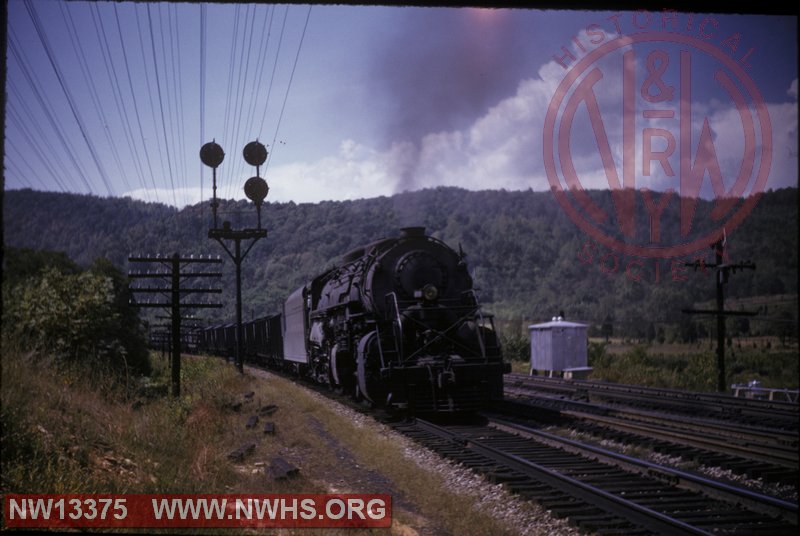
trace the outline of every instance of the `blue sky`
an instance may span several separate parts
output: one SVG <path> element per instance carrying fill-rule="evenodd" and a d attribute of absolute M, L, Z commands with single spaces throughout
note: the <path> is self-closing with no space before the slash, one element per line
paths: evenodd
<path fill-rule="evenodd" d="M 568 50 L 577 60 L 613 38 L 664 29 L 707 43 L 737 62 L 750 51 L 745 71 L 761 94 L 771 120 L 772 162 L 767 188 L 797 185 L 797 22 L 795 17 L 766 16 L 639 13 L 405 7 L 239 4 L 75 2 L 10 0 L 5 140 L 5 189 L 28 188 L 122 196 L 182 205 L 210 197 L 211 172 L 198 161 L 199 146 L 215 138 L 227 154 L 218 174 L 219 196 L 241 198 L 244 181 L 256 172 L 240 157 L 244 144 L 258 137 L 272 152 L 263 173 L 271 188 L 268 200 L 304 202 L 369 197 L 446 184 L 479 190 L 493 188 L 547 190 L 550 186 L 542 161 L 545 114 L 567 71 L 554 60 Z M 742 122 L 730 98 L 709 75 L 717 69 L 714 58 L 695 53 L 692 70 L 693 144 L 699 137 L 704 117 L 709 119 L 726 188 L 730 188 L 742 163 Z M 572 157 L 584 188 L 609 188 L 587 115 L 579 110 L 572 133 Z M 621 157 L 621 85 L 616 81 L 613 54 L 599 63 L 606 75 L 599 87 L 599 101 L 617 165 Z M 637 177 L 637 184 L 658 190 L 674 187 L 674 180 L 656 165 L 650 177 Z M 681 46 L 666 45 L 662 48 L 672 60 L 664 75 L 667 85 L 675 83 Z M 647 56 L 657 45 L 637 49 L 637 88 L 648 75 Z M 704 181 L 702 195 L 711 195 L 711 181 Z M 641 169 L 641 142 L 637 142 L 637 169 Z M 589 43 L 602 30 L 604 43 Z M 673 129 L 667 121 L 658 128 Z"/>

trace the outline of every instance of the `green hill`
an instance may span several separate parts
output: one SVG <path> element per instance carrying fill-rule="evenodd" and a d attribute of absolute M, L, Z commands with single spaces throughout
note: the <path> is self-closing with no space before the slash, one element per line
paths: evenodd
<path fill-rule="evenodd" d="M 549 192 L 470 191 L 444 187 L 379 198 L 314 204 L 264 203 L 263 218 L 270 235 L 255 246 L 243 264 L 244 317 L 248 318 L 276 311 L 281 300 L 300 284 L 334 262 L 338 256 L 356 246 L 396 233 L 401 226 L 424 225 L 429 233 L 456 248 L 462 246 L 485 309 L 496 314 L 502 328 L 513 335 L 525 325 L 564 312 L 568 318 L 590 322 L 596 331 L 611 321 L 615 335 L 643 338 L 659 328 L 679 334 L 681 324 L 694 323 L 679 310 L 714 298 L 713 275 L 683 270 L 682 262 L 659 261 L 657 282 L 655 261 L 622 256 L 592 242 L 563 212 Z M 61 251 L 80 265 L 87 266 L 100 255 L 126 270 L 128 253 L 218 254 L 227 259 L 220 246 L 206 237 L 212 216 L 207 203 L 178 210 L 167 206 L 124 199 L 19 190 L 5 192 L 4 216 L 5 247 Z M 725 291 L 733 298 L 758 297 L 769 302 L 771 296 L 797 296 L 798 209 L 796 188 L 765 192 L 751 215 L 728 238 L 731 259 L 755 261 L 758 270 L 735 273 Z M 219 220 L 230 220 L 234 227 L 255 226 L 255 209 L 246 202 L 222 201 Z M 233 264 L 226 261 L 223 280 L 225 308 L 207 317 L 209 321 L 233 318 Z M 677 214 L 667 211 L 660 227 L 665 240 L 679 232 Z M 751 322 L 750 333 L 777 334 L 768 316 Z M 613 213 L 609 192 L 589 192 L 593 200 Z M 782 309 L 781 318 L 790 313 L 795 337 L 797 332 L 797 302 Z M 697 213 L 708 214 L 712 204 L 699 200 Z M 698 253 L 710 260 L 710 249 Z"/>

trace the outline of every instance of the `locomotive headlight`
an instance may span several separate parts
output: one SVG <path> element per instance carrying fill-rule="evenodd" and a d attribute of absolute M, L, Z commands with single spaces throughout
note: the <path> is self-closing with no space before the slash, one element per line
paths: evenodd
<path fill-rule="evenodd" d="M 438 295 L 438 290 L 436 286 L 432 284 L 428 284 L 423 287 L 422 292 L 424 299 L 428 301 L 433 301 L 437 299 Z"/>

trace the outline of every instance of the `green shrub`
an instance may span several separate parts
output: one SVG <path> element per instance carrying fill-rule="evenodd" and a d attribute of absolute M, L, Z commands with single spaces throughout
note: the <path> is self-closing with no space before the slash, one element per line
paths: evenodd
<path fill-rule="evenodd" d="M 39 275 L 28 278 L 6 289 L 3 317 L 3 345 L 30 351 L 41 356 L 52 356 L 64 363 L 88 363 L 93 370 L 149 374 L 150 367 L 146 344 L 137 314 L 127 303 L 127 286 L 122 275 L 109 263 L 97 263 L 97 270 L 74 274 L 61 272 L 53 267 L 47 268 Z"/>

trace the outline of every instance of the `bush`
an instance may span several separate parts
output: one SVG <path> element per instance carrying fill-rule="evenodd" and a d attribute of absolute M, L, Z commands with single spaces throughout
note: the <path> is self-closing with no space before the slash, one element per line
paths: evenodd
<path fill-rule="evenodd" d="M 525 362 L 530 360 L 530 344 L 528 338 L 519 335 L 511 336 L 501 335 L 501 343 L 504 357 L 506 361 L 520 361 Z"/>
<path fill-rule="evenodd" d="M 63 362 L 84 362 L 97 369 L 108 369 L 119 372 L 149 373 L 150 367 L 144 334 L 140 327 L 137 314 L 127 303 L 127 286 L 122 275 L 107 262 L 99 264 L 101 273 L 89 271 L 75 274 L 63 273 L 54 267 L 47 268 L 39 275 L 24 279 L 6 291 L 3 330 L 4 344 L 35 352 L 39 356 L 49 355 Z"/>

